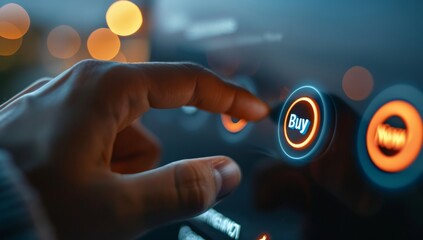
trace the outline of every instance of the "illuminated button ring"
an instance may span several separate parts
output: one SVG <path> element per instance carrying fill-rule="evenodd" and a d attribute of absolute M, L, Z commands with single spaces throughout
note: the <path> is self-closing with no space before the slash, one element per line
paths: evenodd
<path fill-rule="evenodd" d="M 335 128 L 335 121 L 333 113 L 333 105 L 330 99 L 329 99 L 315 88 L 310 86 L 304 86 L 296 90 L 288 97 L 281 110 L 278 121 L 278 140 L 284 157 L 299 164 L 305 163 L 320 156 L 326 149 L 332 138 L 333 129 Z"/>
<path fill-rule="evenodd" d="M 422 173 L 423 167 L 421 150 L 423 142 L 423 123 L 421 115 L 423 98 L 421 94 L 415 89 L 411 87 L 401 85 L 385 91 L 376 98 L 365 113 L 359 129 L 358 148 L 358 154 L 361 165 L 369 177 L 376 183 L 384 187 L 395 188 L 404 186 L 412 182 Z"/>

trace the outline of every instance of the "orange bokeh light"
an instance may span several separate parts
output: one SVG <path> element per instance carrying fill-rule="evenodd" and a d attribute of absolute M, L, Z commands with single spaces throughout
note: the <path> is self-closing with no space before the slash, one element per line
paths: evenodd
<path fill-rule="evenodd" d="M 62 25 L 55 28 L 49 33 L 47 41 L 47 46 L 50 52 L 54 57 L 62 59 L 67 59 L 73 57 L 77 53 L 80 48 L 81 44 L 81 39 L 77 31 L 71 27 L 66 25 Z"/>
<path fill-rule="evenodd" d="M 127 63 L 127 59 L 125 55 L 121 52 L 119 52 L 112 60 L 112 61 L 125 63 L 126 61 Z"/>
<path fill-rule="evenodd" d="M 149 60 L 150 56 L 150 44 L 148 39 L 144 38 L 135 38 L 131 39 L 124 39 L 123 42 L 121 51 L 125 56 L 128 62 L 146 62 Z"/>
<path fill-rule="evenodd" d="M 90 54 L 93 58 L 100 60 L 110 60 L 114 58 L 119 52 L 121 44 L 119 37 L 115 34 L 109 29 L 105 28 L 100 28 L 92 32 L 88 39 L 87 43 L 87 47 Z"/>
<path fill-rule="evenodd" d="M 106 19 L 108 26 L 112 32 L 118 35 L 123 36 L 128 36 L 134 34 L 141 27 L 143 20 L 142 14 L 140 10 L 137 5 L 129 1 L 117 1 L 110 6 L 106 14 Z"/>
<path fill-rule="evenodd" d="M 18 51 L 22 44 L 22 38 L 12 40 L 1 37 L 0 38 L 0 56 L 10 56 L 17 52 Z"/>
<path fill-rule="evenodd" d="M 342 86 L 345 93 L 350 99 L 357 101 L 363 100 L 367 98 L 372 92 L 374 83 L 372 74 L 365 68 L 360 66 L 351 67 L 344 75 L 342 82 Z"/>
<path fill-rule="evenodd" d="M 230 132 L 233 133 L 237 133 L 241 131 L 245 128 L 248 123 L 246 120 L 240 119 L 239 121 L 235 122 L 232 120 L 231 116 L 223 114 L 221 116 L 222 123 L 225 129 Z"/>
<path fill-rule="evenodd" d="M 0 37 L 8 39 L 18 39 L 23 37 L 27 32 L 29 28 L 30 24 L 30 18 L 26 10 L 19 5 L 14 3 L 10 3 L 5 5 L 0 8 Z"/>

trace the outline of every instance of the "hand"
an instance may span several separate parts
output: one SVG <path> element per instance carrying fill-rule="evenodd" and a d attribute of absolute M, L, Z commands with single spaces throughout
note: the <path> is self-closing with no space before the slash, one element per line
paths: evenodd
<path fill-rule="evenodd" d="M 174 108 L 189 104 L 211 112 L 220 112 L 248 120 L 258 120 L 268 115 L 268 106 L 245 90 L 222 81 L 212 73 L 196 65 L 161 63 L 125 64 L 87 60 L 80 63 L 53 79 L 36 83 L 0 107 L 0 147 L 8 150 L 12 155 L 16 164 L 24 173 L 33 187 L 38 190 L 43 204 L 59 238 L 68 239 L 116 239 L 133 238 L 150 228 L 166 222 L 186 218 L 201 213 L 214 204 L 216 200 L 232 191 L 240 182 L 240 170 L 234 161 L 223 156 L 178 161 L 154 170 L 148 170 L 157 163 L 159 152 L 156 141 L 137 123 L 137 119 L 150 108 Z"/>

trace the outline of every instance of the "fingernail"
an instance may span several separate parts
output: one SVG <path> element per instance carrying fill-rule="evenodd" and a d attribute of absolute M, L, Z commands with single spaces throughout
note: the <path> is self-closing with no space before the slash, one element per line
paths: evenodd
<path fill-rule="evenodd" d="M 241 173 L 238 165 L 232 160 L 226 159 L 222 159 L 221 161 L 217 162 L 214 166 L 215 178 L 218 191 L 217 198 L 218 199 L 219 199 L 227 195 L 235 189 L 239 184 L 241 177 Z"/>
<path fill-rule="evenodd" d="M 249 107 L 255 114 L 261 118 L 268 115 L 270 111 L 270 109 L 268 105 L 261 101 L 256 101 L 249 105 Z"/>

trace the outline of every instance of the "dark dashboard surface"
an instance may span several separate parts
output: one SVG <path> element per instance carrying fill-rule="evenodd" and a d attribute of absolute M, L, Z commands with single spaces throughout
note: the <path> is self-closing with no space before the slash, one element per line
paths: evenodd
<path fill-rule="evenodd" d="M 421 239 L 423 235 L 423 186 L 421 176 L 423 172 L 422 134 L 423 94 L 423 67 L 423 3 L 419 1 L 391 1 L 377 2 L 361 1 L 259 0 L 205 1 L 181 0 L 156 0 L 153 7 L 152 61 L 192 61 L 212 69 L 226 80 L 243 87 L 256 94 L 273 107 L 272 116 L 258 123 L 249 123 L 227 116 L 208 113 L 192 107 L 170 110 L 154 110 L 143 118 L 143 123 L 158 135 L 164 150 L 163 163 L 181 159 L 220 154 L 234 158 L 242 169 L 243 179 L 238 189 L 208 212 L 196 218 L 162 227 L 145 235 L 145 239 L 405 239 Z"/>

